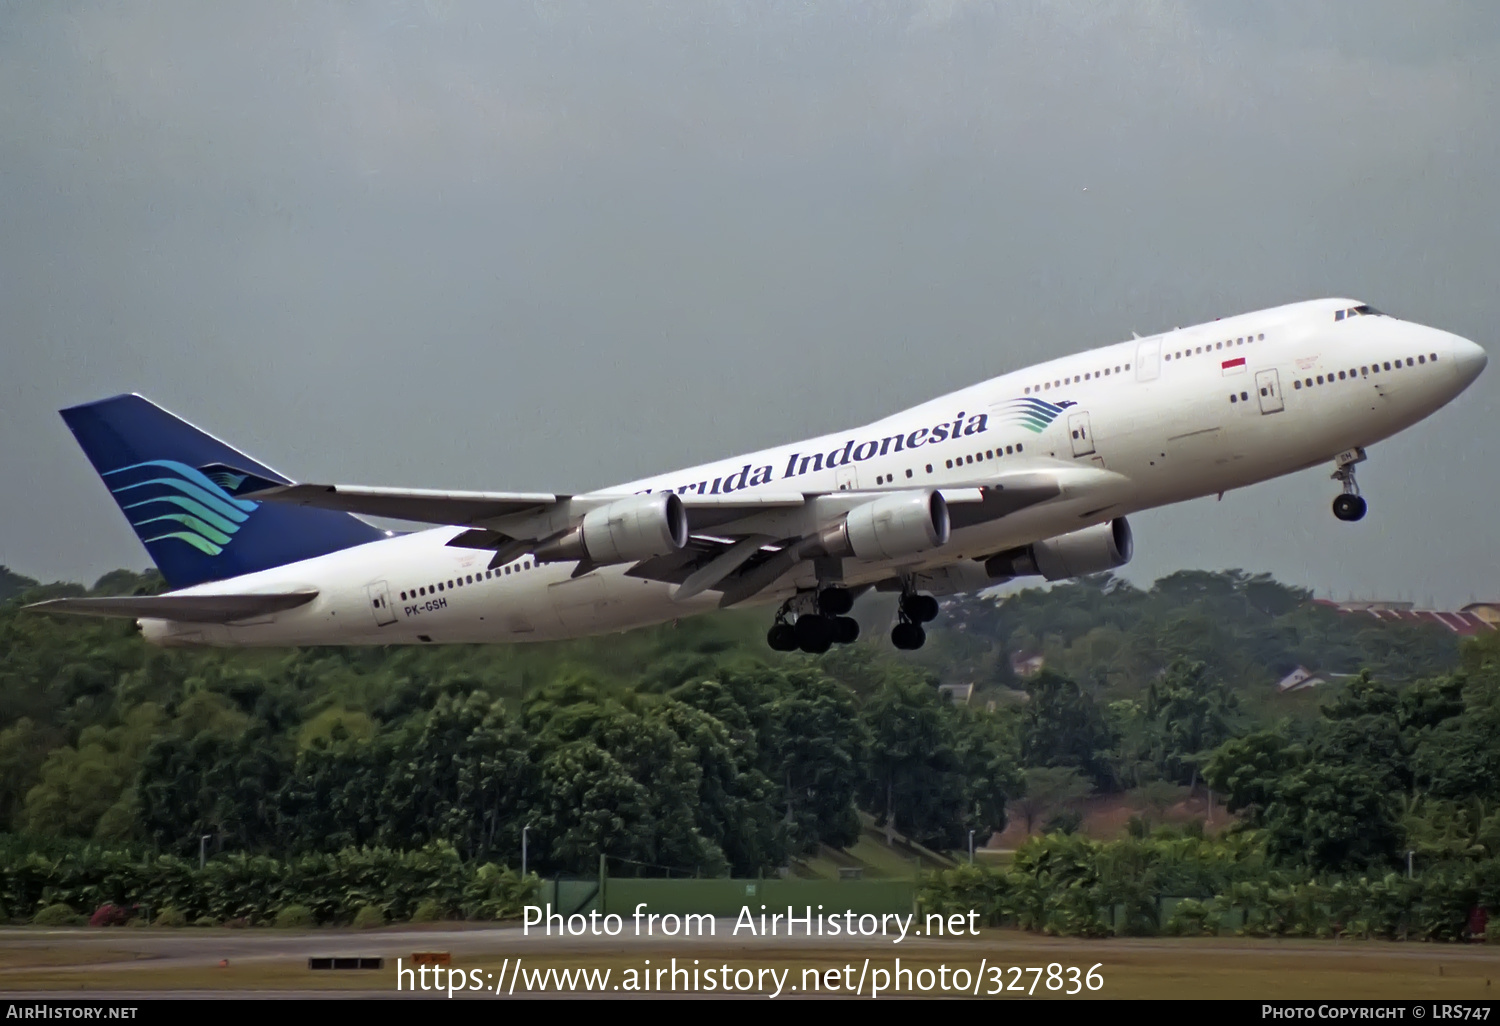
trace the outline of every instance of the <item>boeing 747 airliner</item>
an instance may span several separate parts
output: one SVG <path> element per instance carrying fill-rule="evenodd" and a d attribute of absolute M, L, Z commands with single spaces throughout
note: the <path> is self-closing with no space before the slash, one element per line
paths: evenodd
<path fill-rule="evenodd" d="M 999 376 L 858 428 L 580 495 L 440 491 L 297 483 L 134 394 L 65 409 L 61 414 L 172 589 L 162 595 L 57 599 L 31 608 L 136 618 L 146 639 L 165 645 L 285 646 L 521 642 L 621 631 L 719 607 L 776 605 L 767 640 L 774 649 L 819 653 L 859 635 L 850 609 L 858 594 L 874 588 L 899 593 L 895 647 L 920 648 L 942 595 L 979 589 L 1026 574 L 1055 580 L 1117 568 L 1132 558 L 1130 513 L 1238 488 L 1328 462 L 1333 468 L 1335 517 L 1354 522 L 1367 512 L 1354 475 L 1368 448 L 1444 407 L 1476 379 L 1488 361 L 1481 347 L 1456 335 L 1391 317 L 1353 299 L 1326 299 L 1283 306 L 1099 348 Z M 361 516 L 440 525 L 409 534 L 378 529 Z"/>

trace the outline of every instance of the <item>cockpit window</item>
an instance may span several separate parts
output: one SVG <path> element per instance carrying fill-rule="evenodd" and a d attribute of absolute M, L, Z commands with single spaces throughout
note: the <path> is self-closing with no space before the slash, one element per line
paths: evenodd
<path fill-rule="evenodd" d="M 1349 317 L 1368 315 L 1375 316 L 1385 316 L 1382 312 L 1366 304 L 1362 304 L 1355 307 L 1344 310 L 1336 311 L 1334 320 L 1339 321 Z"/>

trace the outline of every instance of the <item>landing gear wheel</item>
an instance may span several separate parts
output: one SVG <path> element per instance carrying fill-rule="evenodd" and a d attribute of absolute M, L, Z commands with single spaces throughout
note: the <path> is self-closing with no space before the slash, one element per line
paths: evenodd
<path fill-rule="evenodd" d="M 935 597 L 924 594 L 912 593 L 903 597 L 901 604 L 902 611 L 908 618 L 917 623 L 926 623 L 935 620 L 939 614 L 939 605 Z"/>
<path fill-rule="evenodd" d="M 831 618 L 811 614 L 799 616 L 794 626 L 797 643 L 803 652 L 813 654 L 820 654 L 828 651 L 834 640 L 834 625 Z"/>
<path fill-rule="evenodd" d="M 1342 494 L 1333 500 L 1332 509 L 1336 518 L 1342 521 L 1349 522 L 1357 521 L 1363 518 L 1367 511 L 1367 503 L 1361 496 L 1353 494 Z"/>
<path fill-rule="evenodd" d="M 1364 449 L 1356 447 L 1342 452 L 1335 458 L 1336 468 L 1331 478 L 1342 485 L 1343 494 L 1335 498 L 1332 505 L 1333 512 L 1336 518 L 1342 521 L 1351 522 L 1361 520 L 1367 511 L 1367 502 L 1361 497 L 1355 474 L 1357 466 L 1367 458 Z"/>
<path fill-rule="evenodd" d="M 783 621 L 778 621 L 768 631 L 767 640 L 770 648 L 776 651 L 787 652 L 793 651 L 799 648 L 795 629 L 792 625 Z"/>
<path fill-rule="evenodd" d="M 854 595 L 849 589 L 840 587 L 830 587 L 820 591 L 817 598 L 819 612 L 825 616 L 832 617 L 842 617 L 850 612 L 854 603 Z"/>
<path fill-rule="evenodd" d="M 843 645 L 853 643 L 858 639 L 860 632 L 859 624 L 855 619 L 845 616 L 839 616 L 832 619 L 834 643 Z"/>
<path fill-rule="evenodd" d="M 907 622 L 897 623 L 891 632 L 891 639 L 894 646 L 900 650 L 916 650 L 921 648 L 925 642 L 925 632 L 919 624 Z"/>

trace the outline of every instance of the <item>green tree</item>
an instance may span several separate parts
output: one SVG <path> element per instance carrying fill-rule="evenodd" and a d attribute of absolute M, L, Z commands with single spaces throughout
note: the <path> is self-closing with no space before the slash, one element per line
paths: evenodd
<path fill-rule="evenodd" d="M 550 870 L 584 874 L 595 873 L 600 854 L 639 864 L 651 864 L 653 852 L 648 814 L 649 794 L 646 787 L 632 778 L 618 760 L 588 740 L 567 742 L 544 755 L 538 768 L 538 787 L 531 836 L 538 849 L 538 864 Z"/>
<path fill-rule="evenodd" d="M 1028 835 L 1034 832 L 1035 824 L 1058 812 L 1076 810 L 1079 805 L 1093 793 L 1093 787 L 1088 778 L 1072 767 L 1040 767 L 1026 770 L 1024 774 L 1024 794 L 1012 800 L 1010 809 L 1023 820 Z"/>
<path fill-rule="evenodd" d="M 1092 696 L 1074 681 L 1045 670 L 1025 686 L 1029 699 L 1023 708 L 1021 728 L 1021 749 L 1024 762 L 1029 767 L 1072 767 L 1087 775 L 1098 785 L 1107 784 L 1109 777 L 1108 755 L 1114 741 L 1103 713 Z"/>
<path fill-rule="evenodd" d="M 135 806 L 134 785 L 142 756 L 165 717 L 158 707 L 148 704 L 130 711 L 124 723 L 112 728 L 90 726 L 81 733 L 77 746 L 54 749 L 42 764 L 40 781 L 28 793 L 24 802 L 23 823 L 26 830 L 47 836 L 98 837 L 103 840 L 125 839 L 129 834 L 120 831 L 131 820 Z"/>
<path fill-rule="evenodd" d="M 1395 796 L 1385 789 L 1380 778 L 1361 768 L 1313 761 L 1294 770 L 1278 780 L 1276 793 L 1262 815 L 1270 853 L 1288 862 L 1303 863 L 1320 872 L 1342 872 L 1384 868 L 1395 864 L 1402 839 Z"/>
<path fill-rule="evenodd" d="M 1302 765 L 1305 751 L 1288 739 L 1286 726 L 1259 731 L 1225 742 L 1209 756 L 1204 766 L 1204 777 L 1209 786 L 1221 794 L 1229 811 L 1233 813 L 1245 813 L 1251 823 L 1258 823 L 1263 812 L 1276 797 L 1282 777 Z"/>
<path fill-rule="evenodd" d="M 38 585 L 36 580 L 16 573 L 7 567 L 0 565 L 0 602 L 7 601 Z"/>
<path fill-rule="evenodd" d="M 1199 772 L 1199 760 L 1231 735 L 1231 719 L 1237 710 L 1237 698 L 1222 682 L 1208 676 L 1204 663 L 1176 660 L 1163 677 L 1148 688 L 1144 709 L 1145 720 L 1150 724 L 1156 767 L 1162 778 L 1196 788 Z"/>
<path fill-rule="evenodd" d="M 964 765 L 959 761 L 953 709 L 932 687 L 919 680 L 890 677 L 864 706 L 863 717 L 871 738 L 868 768 L 861 794 L 862 803 L 875 814 L 876 825 L 885 827 L 889 845 L 896 830 L 925 845 L 942 849 L 959 847 L 967 842 Z"/>
<path fill-rule="evenodd" d="M 207 730 L 186 738 L 178 733 L 161 736 L 151 744 L 142 761 L 137 786 L 141 811 L 140 834 L 160 850 L 193 857 L 198 851 L 201 836 L 213 838 L 213 849 L 246 852 L 275 851 L 285 842 L 279 796 L 291 772 L 291 761 L 274 738 L 259 729 L 250 729 L 231 739 Z M 331 839 L 321 836 L 316 843 L 325 844 Z"/>
<path fill-rule="evenodd" d="M 965 827 L 975 831 L 977 844 L 986 844 L 991 836 L 1004 830 L 1007 823 L 1007 809 L 1012 798 L 1023 793 L 1026 787 L 1020 760 L 1016 716 L 977 710 L 966 707 L 954 707 L 956 755 L 965 775 L 964 792 L 966 815 Z"/>
<path fill-rule="evenodd" d="M 716 680 L 689 683 L 672 692 L 675 698 L 712 715 L 725 725 L 736 748 L 756 751 L 755 766 L 776 789 L 769 797 L 779 811 L 783 834 L 781 841 L 793 854 L 813 853 L 820 843 L 843 848 L 859 837 L 860 825 L 854 801 L 863 774 L 869 734 L 859 715 L 853 693 L 814 670 L 785 671 L 761 666 L 721 672 Z"/>

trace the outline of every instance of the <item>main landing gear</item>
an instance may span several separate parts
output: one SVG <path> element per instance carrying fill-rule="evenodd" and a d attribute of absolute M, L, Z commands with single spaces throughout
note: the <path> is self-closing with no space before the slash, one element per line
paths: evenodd
<path fill-rule="evenodd" d="M 935 619 L 939 612 L 938 602 L 934 597 L 912 591 L 903 591 L 898 606 L 898 622 L 891 630 L 891 641 L 898 650 L 919 650 L 925 643 L 926 633 L 921 625 Z"/>
<path fill-rule="evenodd" d="M 854 593 L 843 587 L 830 587 L 819 590 L 800 593 L 782 605 L 766 637 L 772 650 L 787 652 L 800 650 L 812 654 L 826 653 L 834 644 L 850 644 L 858 639 L 860 632 L 858 622 L 848 615 L 853 605 Z M 898 622 L 891 631 L 892 644 L 899 650 L 917 650 L 924 645 L 927 636 L 922 624 L 930 622 L 939 615 L 939 606 L 935 597 L 909 590 L 902 593 L 898 606 Z"/>
<path fill-rule="evenodd" d="M 1355 466 L 1366 459 L 1366 452 L 1358 447 L 1341 452 L 1336 458 L 1336 469 L 1331 478 L 1341 483 L 1344 492 L 1333 500 L 1332 509 L 1336 519 L 1347 522 L 1353 522 L 1362 519 L 1368 510 L 1366 500 L 1359 494 L 1359 490 L 1355 477 Z"/>
<path fill-rule="evenodd" d="M 806 592 L 789 599 L 779 610 L 767 636 L 768 646 L 777 651 L 801 651 L 812 654 L 826 653 L 834 644 L 849 644 L 858 639 L 860 631 L 858 622 L 847 614 L 852 610 L 854 595 L 847 588 L 831 587 L 814 592 Z"/>

